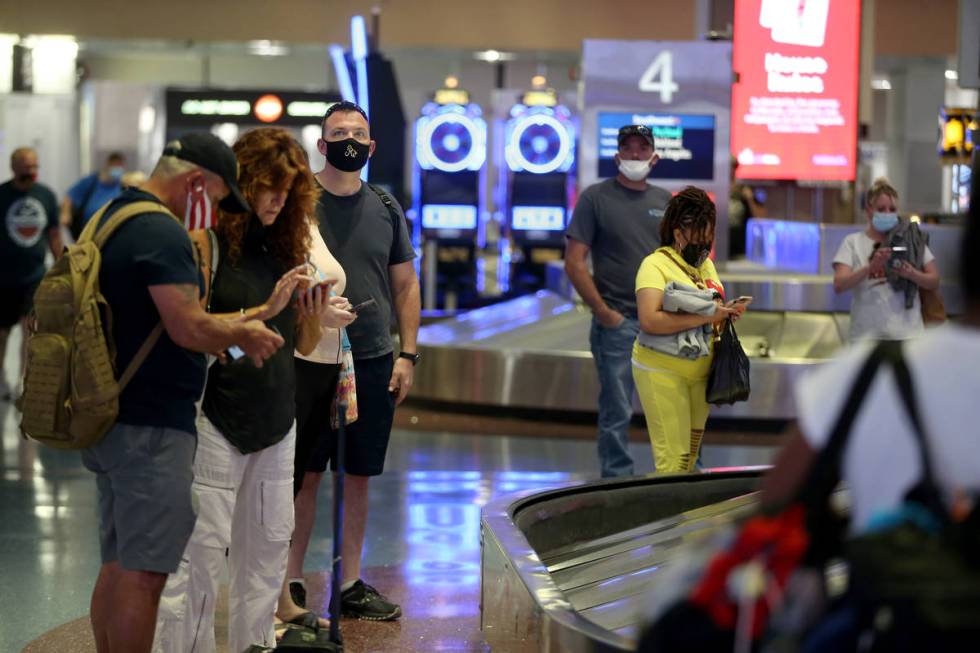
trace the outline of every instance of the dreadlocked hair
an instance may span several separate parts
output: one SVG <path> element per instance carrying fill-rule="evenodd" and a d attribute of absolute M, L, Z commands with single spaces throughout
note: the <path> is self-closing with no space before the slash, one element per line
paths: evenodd
<path fill-rule="evenodd" d="M 270 252 L 287 267 L 294 267 L 305 260 L 311 247 L 311 222 L 319 195 L 319 190 L 308 165 L 306 153 L 286 129 L 272 127 L 253 129 L 241 136 L 232 148 L 240 166 L 238 183 L 247 201 L 253 207 L 261 191 L 282 189 L 291 181 L 286 201 L 274 223 L 266 229 L 266 242 Z M 254 213 L 235 214 L 219 211 L 215 230 L 228 243 L 228 259 L 236 262 L 240 257 L 249 221 L 254 219 Z"/>
<path fill-rule="evenodd" d="M 674 231 L 678 229 L 695 233 L 701 233 L 707 231 L 714 232 L 716 221 L 716 211 L 714 203 L 704 191 L 694 186 L 687 186 L 671 198 L 666 207 L 659 231 L 662 246 L 671 246 L 675 243 Z"/>

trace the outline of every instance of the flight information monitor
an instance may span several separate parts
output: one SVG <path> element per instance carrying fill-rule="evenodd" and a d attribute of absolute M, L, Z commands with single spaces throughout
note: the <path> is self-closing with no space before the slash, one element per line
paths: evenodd
<path fill-rule="evenodd" d="M 651 175 L 651 179 L 713 180 L 715 137 L 715 115 L 705 114 L 633 113 L 619 112 L 598 112 L 598 144 L 599 142 L 598 173 L 599 178 L 615 177 L 618 171 L 614 158 L 618 150 L 617 134 L 622 126 L 632 124 L 649 126 L 654 134 L 656 151 L 660 158 Z"/>

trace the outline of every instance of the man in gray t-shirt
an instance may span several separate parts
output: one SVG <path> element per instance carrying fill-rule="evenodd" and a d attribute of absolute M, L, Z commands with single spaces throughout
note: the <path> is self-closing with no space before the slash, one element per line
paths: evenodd
<path fill-rule="evenodd" d="M 628 445 L 628 429 L 632 415 L 633 380 L 631 366 L 632 347 L 639 330 L 635 292 L 636 275 L 642 261 L 660 246 L 658 231 L 663 212 L 672 195 L 668 190 L 646 183 L 646 177 L 659 159 L 655 152 L 652 131 L 646 126 L 629 125 L 621 128 L 618 137 L 619 150 L 614 158 L 620 171 L 616 177 L 590 186 L 580 196 L 566 233 L 565 269 L 574 287 L 593 313 L 590 343 L 598 374 L 600 389 L 598 400 L 598 450 L 602 477 L 633 475 L 633 462 Z M 586 259 L 591 253 L 593 272 L 589 272 Z"/>

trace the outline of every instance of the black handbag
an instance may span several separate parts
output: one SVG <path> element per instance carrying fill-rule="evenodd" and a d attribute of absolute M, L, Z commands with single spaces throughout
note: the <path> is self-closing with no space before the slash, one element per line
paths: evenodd
<path fill-rule="evenodd" d="M 723 325 L 719 340 L 715 343 L 714 357 L 712 361 L 706 391 L 706 401 L 710 404 L 730 404 L 747 400 L 750 394 L 750 362 L 738 338 L 730 317 Z"/>

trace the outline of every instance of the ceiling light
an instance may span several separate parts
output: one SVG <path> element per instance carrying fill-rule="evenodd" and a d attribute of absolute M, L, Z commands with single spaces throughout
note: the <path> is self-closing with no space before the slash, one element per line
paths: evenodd
<path fill-rule="evenodd" d="M 266 40 L 254 40 L 248 42 L 248 49 L 251 54 L 262 56 L 284 56 L 289 54 L 289 47 L 282 42 Z"/>

